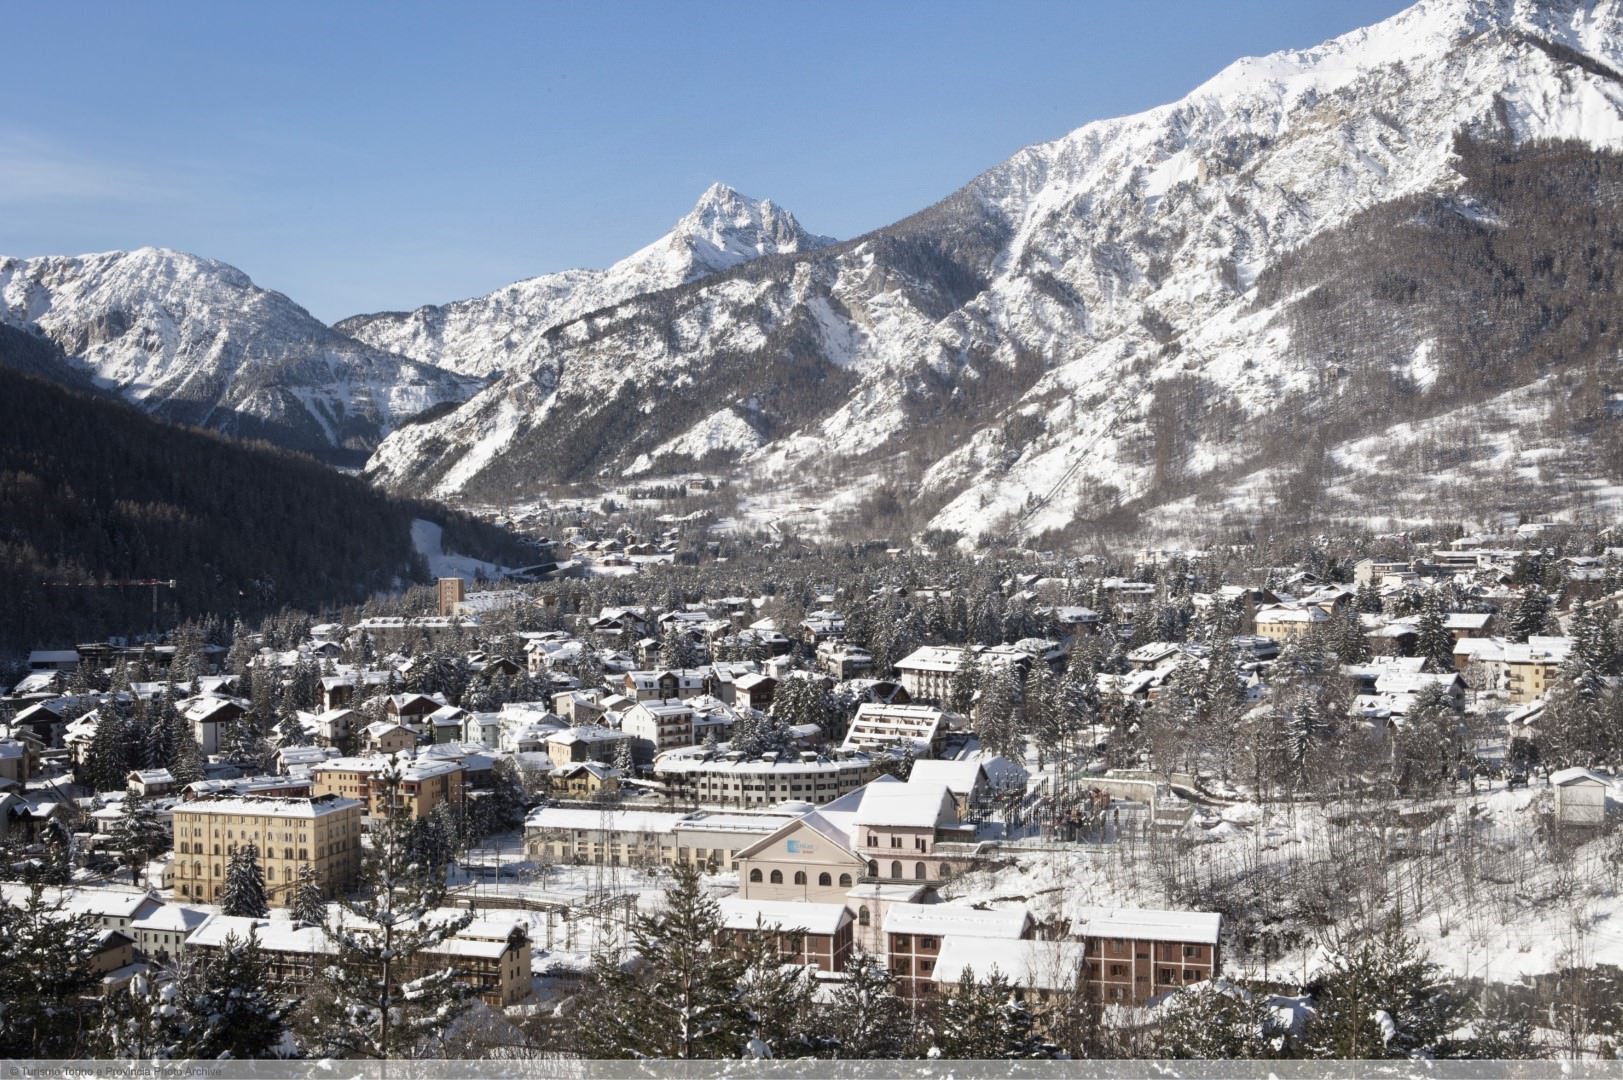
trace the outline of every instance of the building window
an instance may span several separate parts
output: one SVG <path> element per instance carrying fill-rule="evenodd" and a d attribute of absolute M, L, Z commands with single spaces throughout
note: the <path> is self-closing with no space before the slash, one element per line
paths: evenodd
<path fill-rule="evenodd" d="M 841 874 L 839 877 L 839 885 L 842 887 L 850 887 L 854 884 L 850 874 Z"/>
<path fill-rule="evenodd" d="M 920 936 L 918 943 L 919 949 L 932 950 L 936 949 L 938 944 L 936 938 L 932 936 Z"/>
<path fill-rule="evenodd" d="M 828 887 L 832 885 L 832 878 L 830 874 L 826 872 L 819 874 L 818 883 L 820 887 Z"/>
<path fill-rule="evenodd" d="M 951 871 L 951 864 L 947 862 L 943 862 L 939 864 L 939 876 L 944 879 L 944 878 L 948 877 Z"/>
<path fill-rule="evenodd" d="M 890 836 L 890 846 L 893 848 L 898 848 L 902 847 L 902 837 L 894 835 Z"/>
<path fill-rule="evenodd" d="M 860 926 L 870 926 L 870 912 L 868 906 L 864 905 L 859 908 L 858 920 Z"/>
<path fill-rule="evenodd" d="M 759 868 L 750 870 L 749 879 L 751 883 L 761 883 L 763 879 L 762 871 Z"/>
<path fill-rule="evenodd" d="M 770 872 L 770 883 L 777 885 L 783 883 L 783 877 L 781 871 L 775 869 Z"/>
<path fill-rule="evenodd" d="M 897 861 L 891 862 L 890 875 L 892 879 L 901 879 L 903 876 L 903 870 L 901 862 Z"/>
<path fill-rule="evenodd" d="M 879 873 L 879 868 L 876 860 L 870 860 L 868 864 L 868 872 L 870 876 L 878 877 Z"/>
<path fill-rule="evenodd" d="M 796 871 L 794 875 L 794 884 L 803 886 L 807 884 L 807 875 L 802 871 Z"/>

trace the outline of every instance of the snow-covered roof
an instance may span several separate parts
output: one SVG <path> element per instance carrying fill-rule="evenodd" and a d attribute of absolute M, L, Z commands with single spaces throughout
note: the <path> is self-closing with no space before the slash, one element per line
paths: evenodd
<path fill-rule="evenodd" d="M 723 924 L 727 929 L 752 930 L 760 923 L 764 928 L 789 931 L 800 930 L 808 934 L 832 936 L 844 925 L 852 921 L 851 912 L 842 904 L 793 901 L 755 900 L 728 897 L 719 901 Z"/>
<path fill-rule="evenodd" d="M 909 784 L 931 782 L 943 784 L 956 795 L 967 795 L 984 776 L 985 769 L 979 761 L 922 759 L 915 762 L 909 776 Z"/>
<path fill-rule="evenodd" d="M 1549 778 L 1552 785 L 1557 786 L 1563 786 L 1582 782 L 1597 783 L 1608 787 L 1612 786 L 1613 780 L 1609 777 L 1583 767 L 1572 767 L 1552 773 Z"/>
<path fill-rule="evenodd" d="M 943 937 L 957 935 L 1006 941 L 1020 939 L 1028 930 L 1032 922 L 1030 912 L 1024 908 L 1009 908 L 985 910 L 957 904 L 895 904 L 888 909 L 883 927 L 885 934 L 919 934 Z"/>
<path fill-rule="evenodd" d="M 977 978 L 984 979 L 994 968 L 1017 987 L 1047 990 L 1071 990 L 1077 987 L 1085 962 L 1085 945 L 1075 941 L 1003 940 L 957 935 L 946 937 L 937 956 L 932 977 L 937 984 L 958 982 L 966 968 L 972 970 Z"/>
<path fill-rule="evenodd" d="M 185 802 L 175 808 L 175 813 L 232 814 L 297 818 L 315 818 L 360 807 L 359 801 L 340 797 L 297 798 L 289 797 L 241 796 L 237 797 L 205 798 Z"/>
<path fill-rule="evenodd" d="M 1073 921 L 1073 933 L 1085 936 L 1192 943 L 1216 944 L 1222 919 L 1219 913 L 1169 910 L 1088 908 L 1081 911 Z"/>
<path fill-rule="evenodd" d="M 209 918 L 210 912 L 177 904 L 164 904 L 151 913 L 132 922 L 131 929 L 139 931 L 170 932 L 189 933 Z"/>
<path fill-rule="evenodd" d="M 525 829 L 556 830 L 599 830 L 669 835 L 679 823 L 691 816 L 685 813 L 616 809 L 595 809 L 548 806 L 532 810 L 525 820 Z"/>
<path fill-rule="evenodd" d="M 932 781 L 891 785 L 868 785 L 852 822 L 859 826 L 896 827 L 934 827 L 955 820 L 953 796 L 946 784 Z"/>

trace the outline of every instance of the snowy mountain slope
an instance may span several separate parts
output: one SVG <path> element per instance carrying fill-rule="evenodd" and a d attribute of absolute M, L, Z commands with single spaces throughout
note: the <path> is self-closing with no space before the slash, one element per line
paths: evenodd
<path fill-rule="evenodd" d="M 554 480 L 735 464 L 746 487 L 816 482 L 832 495 L 887 471 L 918 513 L 909 521 L 983 538 L 1061 530 L 1124 505 L 1153 506 L 1264 451 L 1255 433 L 1289 405 L 1306 431 L 1318 420 L 1316 401 L 1343 398 L 1347 413 L 1375 407 L 1391 389 L 1425 385 L 1425 341 L 1452 333 L 1435 310 L 1410 340 L 1300 341 L 1311 289 L 1259 299 L 1257 283 L 1270 267 L 1370 210 L 1423 194 L 1446 200 L 1462 188 L 1456 135 L 1517 144 L 1562 137 L 1600 148 L 1623 146 L 1623 18 L 1617 0 L 1548 3 L 1428 0 L 1387 21 L 1310 49 L 1237 62 L 1181 101 L 1143 114 L 1091 124 L 1051 144 L 1028 148 L 916 217 L 845 244 L 743 264 L 671 291 L 636 296 L 543 333 L 525 363 L 450 415 L 395 433 L 368 464 L 378 481 L 407 489 L 504 497 Z M 1327 383 L 1325 365 L 1381 369 L 1380 377 Z"/>
<path fill-rule="evenodd" d="M 358 462 L 396 424 L 425 410 L 465 398 L 478 388 L 478 381 L 366 347 L 326 327 L 285 296 L 256 287 L 241 271 L 222 263 L 164 249 L 144 248 L 135 251 L 26 260 L 0 257 L 0 321 L 45 335 L 97 382 L 164 418 L 266 440 L 338 462 Z"/>
<path fill-rule="evenodd" d="M 810 251 L 833 242 L 805 231 L 791 214 L 768 201 L 751 199 L 718 182 L 704 192 L 692 210 L 665 236 L 605 270 L 569 270 L 520 281 L 486 296 L 400 313 L 361 314 L 338 322 L 334 328 L 376 347 L 477 376 L 523 367 L 536 348 L 536 340 L 551 327 L 640 294 L 672 288 L 764 255 Z"/>

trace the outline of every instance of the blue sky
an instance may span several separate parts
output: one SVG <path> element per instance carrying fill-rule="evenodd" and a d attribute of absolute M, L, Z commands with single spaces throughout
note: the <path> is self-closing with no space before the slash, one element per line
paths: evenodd
<path fill-rule="evenodd" d="M 1138 111 L 1179 97 L 1238 57 L 1311 44 L 1400 11 L 1400 0 L 1163 0 L 1157 3 L 1053 2 L 728 3 L 177 3 L 14 4 L 5 10 L 7 108 L 0 110 L 0 254 L 66 254 L 159 244 L 226 260 L 326 318 L 473 296 L 520 278 L 572 266 L 605 266 L 664 233 L 713 180 L 790 208 L 808 229 L 845 238 L 919 210 L 1026 144 L 1051 139 L 1094 119 Z"/>

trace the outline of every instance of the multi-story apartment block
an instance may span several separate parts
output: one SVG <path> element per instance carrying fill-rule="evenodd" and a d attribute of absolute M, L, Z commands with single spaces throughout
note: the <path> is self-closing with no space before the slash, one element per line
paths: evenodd
<path fill-rule="evenodd" d="M 1143 1004 L 1150 997 L 1214 977 L 1220 969 L 1219 946 L 1220 914 L 1188 911 L 1090 909 L 1072 924 L 1070 937 L 1082 940 L 1086 953 L 1086 985 L 1094 999 L 1108 1003 Z"/>
<path fill-rule="evenodd" d="M 391 797 L 395 800 L 397 810 L 409 818 L 425 818 L 444 802 L 459 808 L 465 800 L 466 772 L 462 763 L 453 760 L 420 758 L 397 760 L 401 778 L 398 790 L 392 794 L 382 777 L 391 760 L 383 756 L 335 758 L 310 768 L 315 795 L 335 795 L 354 799 L 362 803 L 371 819 L 389 815 Z"/>
<path fill-rule="evenodd" d="M 258 847 L 268 900 L 274 906 L 286 906 L 303 867 L 309 866 L 325 896 L 335 896 L 354 886 L 360 870 L 362 802 L 329 794 L 310 798 L 242 797 L 193 800 L 177 804 L 172 810 L 175 892 L 182 901 L 217 902 L 224 888 L 228 863 L 239 847 L 251 843 Z"/>

